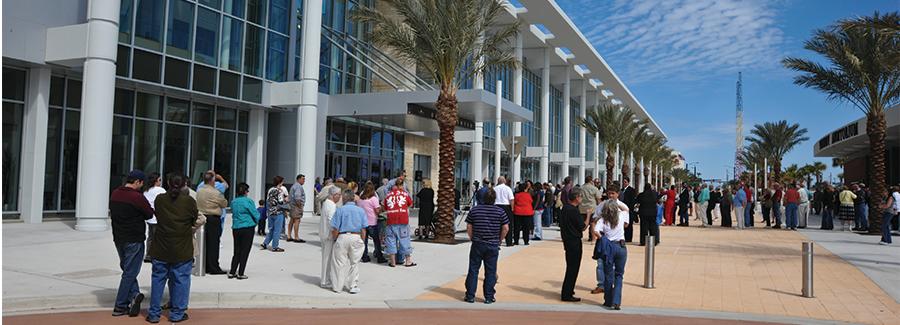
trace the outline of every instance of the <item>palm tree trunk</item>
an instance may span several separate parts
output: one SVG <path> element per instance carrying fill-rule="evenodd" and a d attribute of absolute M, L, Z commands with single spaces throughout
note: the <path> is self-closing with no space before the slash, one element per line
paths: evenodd
<path fill-rule="evenodd" d="M 779 183 L 782 181 L 781 176 L 781 159 L 780 159 L 776 157 L 773 160 L 773 175 L 774 181 Z"/>
<path fill-rule="evenodd" d="M 872 169 L 871 189 L 869 221 L 869 234 L 879 234 L 881 230 L 882 218 L 882 205 L 886 198 L 887 193 L 886 182 L 886 159 L 885 155 L 886 149 L 886 123 L 884 111 L 881 107 L 871 107 L 869 116 L 867 116 L 867 123 L 866 128 L 870 143 L 870 150 Z"/>
<path fill-rule="evenodd" d="M 606 182 L 605 186 L 608 190 L 613 183 L 614 161 L 613 153 L 607 144 L 606 165 Z"/>
<path fill-rule="evenodd" d="M 454 175 L 455 159 L 455 144 L 454 133 L 458 118 L 457 100 L 455 92 L 447 86 L 443 87 L 435 104 L 440 132 L 439 145 L 439 162 L 437 202 L 435 233 L 435 242 L 451 244 L 455 243 L 454 214 L 454 193 L 455 179 Z"/>

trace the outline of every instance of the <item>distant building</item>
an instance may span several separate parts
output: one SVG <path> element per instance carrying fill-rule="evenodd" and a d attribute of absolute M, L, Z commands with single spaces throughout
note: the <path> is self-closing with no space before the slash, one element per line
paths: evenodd
<path fill-rule="evenodd" d="M 844 182 L 863 182 L 868 184 L 872 183 L 872 171 L 869 138 L 866 131 L 866 123 L 867 119 L 863 117 L 828 133 L 815 143 L 814 150 L 814 157 L 833 157 L 842 159 L 844 163 Z M 887 127 L 886 136 L 886 184 L 900 184 L 900 105 L 885 110 Z"/>

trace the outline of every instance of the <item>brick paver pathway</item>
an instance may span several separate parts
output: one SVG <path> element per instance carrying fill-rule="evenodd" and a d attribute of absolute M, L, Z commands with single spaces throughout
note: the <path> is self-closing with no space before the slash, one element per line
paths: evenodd
<path fill-rule="evenodd" d="M 806 239 L 798 232 L 757 228 L 740 231 L 715 227 L 709 229 L 673 227 L 662 227 L 662 243 L 656 249 L 656 289 L 643 289 L 644 247 L 628 245 L 629 256 L 624 279 L 623 308 L 634 306 L 674 309 L 720 311 L 800 317 L 872 324 L 900 324 L 900 305 L 855 267 L 817 245 L 815 249 L 815 298 L 801 298 L 801 242 Z M 504 302 L 559 304 L 560 288 L 564 273 L 564 254 L 561 241 L 543 241 L 501 260 L 499 267 L 500 282 L 497 287 L 497 300 Z M 592 244 L 585 244 L 584 255 L 575 294 L 584 299 L 582 304 L 602 304 L 602 295 L 592 295 L 588 292 L 596 285 L 595 274 L 596 261 L 590 259 Z M 424 300 L 458 300 L 464 296 L 464 276 L 417 297 Z M 460 268 L 465 269 L 468 262 L 460 260 Z M 639 231 L 635 228 L 635 241 Z"/>

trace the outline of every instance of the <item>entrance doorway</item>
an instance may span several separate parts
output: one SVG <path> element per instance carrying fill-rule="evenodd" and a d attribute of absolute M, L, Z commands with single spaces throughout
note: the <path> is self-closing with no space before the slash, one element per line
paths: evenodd
<path fill-rule="evenodd" d="M 416 154 L 414 154 L 413 161 L 413 174 L 414 178 L 413 185 L 413 193 L 410 194 L 414 195 L 417 194 L 419 190 L 423 187 L 423 180 L 427 178 L 427 179 L 431 179 L 431 156 Z M 418 201 L 414 200 L 416 202 L 416 206 L 418 206 Z M 432 179 L 432 187 L 434 183 Z"/>

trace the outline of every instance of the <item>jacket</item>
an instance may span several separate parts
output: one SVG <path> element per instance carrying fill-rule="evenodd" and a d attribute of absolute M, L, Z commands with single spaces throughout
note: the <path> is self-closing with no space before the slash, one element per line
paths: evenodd
<path fill-rule="evenodd" d="M 222 209 L 226 208 L 228 204 L 222 193 L 210 186 L 202 186 L 197 192 L 197 201 L 196 199 L 197 209 L 206 216 L 222 216 Z"/>
<path fill-rule="evenodd" d="M 121 186 L 112 192 L 109 202 L 109 206 L 113 236 L 114 242 L 118 244 L 125 243 L 129 243 L 142 242 L 146 239 L 145 234 L 146 229 L 145 220 L 151 219 L 154 215 L 154 211 L 140 190 L 130 188 L 126 186 Z"/>
<path fill-rule="evenodd" d="M 154 235 L 153 243 L 150 248 L 149 255 L 158 260 L 169 263 L 178 263 L 192 259 L 194 255 L 193 237 L 193 229 L 198 217 L 197 202 L 187 194 L 182 193 L 174 199 L 168 194 L 158 196 L 155 202 L 157 221 L 158 221 Z M 213 187 L 209 189 L 216 191 Z"/>

